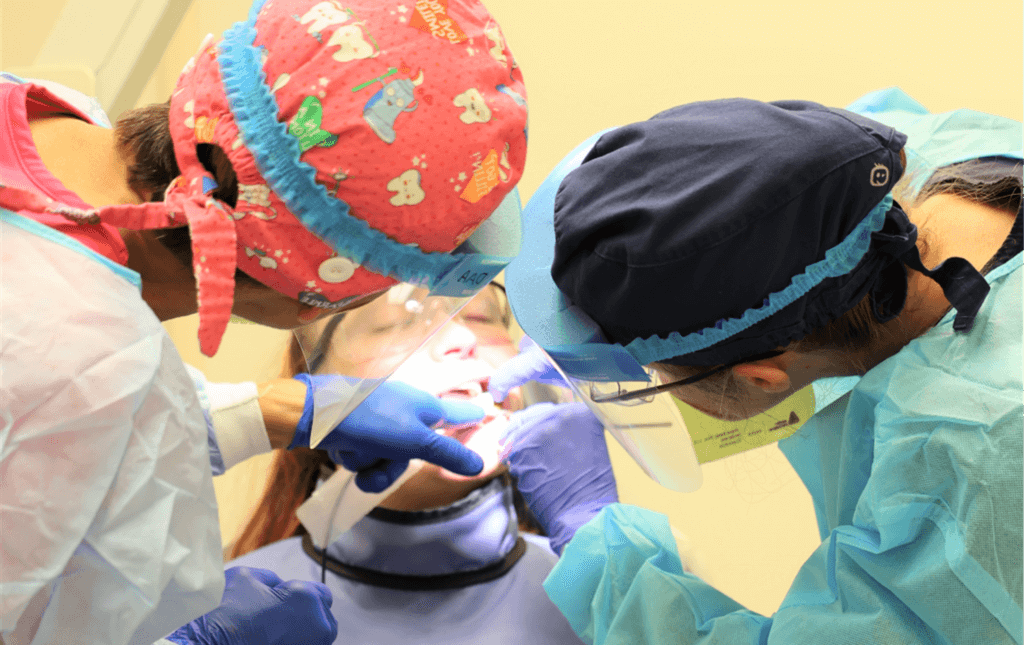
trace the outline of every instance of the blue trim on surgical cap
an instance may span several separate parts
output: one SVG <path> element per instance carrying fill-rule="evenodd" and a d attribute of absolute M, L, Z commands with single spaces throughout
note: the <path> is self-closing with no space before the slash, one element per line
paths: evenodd
<path fill-rule="evenodd" d="M 278 105 L 266 82 L 266 76 L 260 64 L 260 50 L 252 44 L 257 34 L 252 15 L 249 23 L 238 23 L 224 34 L 219 59 L 224 88 L 245 146 L 253 155 L 260 171 L 272 189 L 304 225 L 340 253 L 375 273 L 396 277 L 404 282 L 427 284 L 448 268 L 452 258 L 446 253 L 430 253 L 396 242 L 351 214 L 349 205 L 342 200 L 329 197 L 325 188 L 315 181 L 316 168 L 300 160 L 299 141 L 287 132 L 287 124 L 277 121 Z"/>
<path fill-rule="evenodd" d="M 871 235 L 882 228 L 887 214 L 894 204 L 890 193 L 864 218 L 842 242 L 826 252 L 824 259 L 808 266 L 804 272 L 794 277 L 787 287 L 768 296 L 761 307 L 748 309 L 740 317 L 720 320 L 713 326 L 683 336 L 674 331 L 666 338 L 654 336 L 645 339 L 637 338 L 625 346 L 626 350 L 643 365 L 700 351 L 746 330 L 800 299 L 825 280 L 846 275 L 858 265 L 867 253 L 871 244 Z"/>

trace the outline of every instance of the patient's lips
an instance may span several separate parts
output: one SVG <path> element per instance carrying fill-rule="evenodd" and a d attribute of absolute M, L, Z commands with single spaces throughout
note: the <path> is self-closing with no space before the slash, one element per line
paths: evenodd
<path fill-rule="evenodd" d="M 487 378 L 465 382 L 438 394 L 439 398 L 451 400 L 464 400 L 475 404 L 484 409 L 485 417 L 479 422 L 454 426 L 443 426 L 443 433 L 459 441 L 482 457 L 484 465 L 481 475 L 489 474 L 499 464 L 501 451 L 500 438 L 511 413 L 496 406 L 487 390 Z M 443 472 L 446 477 L 459 480 L 471 479 L 448 471 Z"/>
<path fill-rule="evenodd" d="M 478 477 L 489 475 L 500 463 L 500 438 L 508 422 L 509 412 L 495 405 L 487 389 L 488 383 L 496 368 L 488 362 L 475 357 L 436 361 L 431 359 L 423 352 L 414 355 L 396 370 L 392 378 L 419 388 L 443 399 L 467 401 L 476 404 L 485 411 L 485 418 L 478 422 L 456 426 L 441 425 L 436 431 L 454 438 L 481 456 L 484 462 L 484 468 Z M 440 474 L 446 478 L 460 480 L 471 479 L 442 469 Z"/>

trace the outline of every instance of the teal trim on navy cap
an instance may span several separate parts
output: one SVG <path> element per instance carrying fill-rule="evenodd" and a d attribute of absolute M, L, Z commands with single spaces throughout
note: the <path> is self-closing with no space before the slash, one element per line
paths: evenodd
<path fill-rule="evenodd" d="M 796 276 L 783 290 L 769 295 L 760 307 L 748 309 L 740 317 L 717 321 L 715 326 L 705 328 L 684 336 L 675 331 L 665 338 L 655 336 L 645 339 L 638 338 L 626 345 L 626 349 L 642 364 L 648 364 L 700 351 L 746 330 L 795 302 L 827 279 L 846 275 L 858 266 L 871 246 L 871 234 L 880 230 L 893 203 L 892 195 L 887 195 L 854 229 L 841 243 L 828 250 L 824 259 L 811 265 L 802 273 Z"/>

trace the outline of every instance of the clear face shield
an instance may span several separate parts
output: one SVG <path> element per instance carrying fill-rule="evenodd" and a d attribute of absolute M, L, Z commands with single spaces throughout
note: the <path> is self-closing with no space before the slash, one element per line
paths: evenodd
<path fill-rule="evenodd" d="M 701 464 L 772 443 L 793 433 L 815 410 L 815 396 L 810 387 L 758 415 L 739 422 L 722 422 L 695 410 L 672 395 L 670 389 L 685 385 L 686 381 L 665 383 L 658 372 L 639 363 L 623 346 L 608 343 L 598 325 L 564 296 L 550 276 L 555 245 L 554 220 L 554 198 L 564 178 L 581 163 L 605 130 L 583 142 L 559 163 L 537 190 L 523 211 L 523 252 L 506 268 L 506 286 L 513 311 L 520 326 L 540 347 L 553 367 L 568 381 L 576 397 L 587 405 L 611 434 L 651 478 L 669 489 L 685 492 L 697 490 L 702 483 Z M 728 364 L 712 372 L 732 367 Z"/>
<path fill-rule="evenodd" d="M 691 492 L 700 488 L 703 480 L 699 461 L 678 401 L 668 392 L 653 392 L 644 396 L 626 397 L 621 395 L 652 389 L 662 384 L 660 376 L 655 370 L 641 366 L 621 346 L 608 344 L 595 339 L 590 343 L 570 346 L 542 347 L 552 364 L 569 383 L 577 398 L 584 402 L 621 446 L 652 479 L 670 489 L 682 492 Z"/>
<path fill-rule="evenodd" d="M 331 373 L 345 376 L 314 392 L 314 412 L 310 445 L 315 448 L 330 432 L 407 359 L 450 320 L 492 280 L 520 250 L 520 210 L 518 192 L 513 190 L 489 219 L 484 221 L 469 239 L 451 253 L 450 268 L 431 285 L 403 283 L 394 286 L 363 307 L 320 319 L 294 331 L 308 372 Z"/>
<path fill-rule="evenodd" d="M 676 399 L 666 392 L 623 401 L 604 401 L 609 395 L 651 387 L 660 383 L 658 375 L 639 364 L 623 347 L 606 343 L 597 325 L 584 313 L 570 303 L 553 282 L 550 273 L 555 244 L 553 221 L 555 195 L 564 177 L 580 164 L 603 131 L 579 145 L 549 175 L 535 193 L 523 213 L 524 250 L 506 269 L 506 286 L 513 311 L 521 327 L 545 352 L 550 361 L 571 386 L 577 398 L 585 403 L 612 435 L 652 479 L 673 490 L 692 491 L 700 487 L 702 475 L 690 436 Z"/>
<path fill-rule="evenodd" d="M 641 366 L 618 345 L 597 345 L 593 347 L 552 348 L 546 351 L 550 361 L 569 380 L 575 392 L 605 424 L 607 429 L 652 479 L 669 488 L 685 492 L 696 490 L 701 484 L 700 465 L 774 443 L 790 436 L 821 407 L 849 390 L 857 379 L 833 379 L 842 383 L 823 383 L 805 388 L 768 409 L 745 419 L 726 421 L 712 417 L 689 406 L 671 394 L 671 390 L 691 384 L 745 362 L 771 357 L 782 352 L 769 352 L 729 364 L 699 371 L 691 377 L 667 382 L 657 370 Z M 819 393 L 824 388 L 835 389 L 830 399 Z M 600 371 L 587 363 L 604 366 Z"/>
<path fill-rule="evenodd" d="M 425 341 L 421 329 L 444 317 L 450 302 L 434 299 L 435 316 L 404 305 L 430 296 L 424 289 L 408 297 L 387 299 L 387 294 L 357 310 L 336 316 L 317 326 L 319 336 L 310 355 L 310 371 L 319 374 L 338 374 L 348 378 L 361 378 L 364 389 L 381 380 L 381 374 L 391 374 L 386 380 L 408 384 L 445 400 L 471 402 L 485 411 L 482 421 L 456 426 L 443 425 L 436 430 L 454 438 L 481 456 L 485 467 L 476 477 L 466 477 L 414 459 L 403 474 L 383 492 L 368 493 L 351 484 L 354 474 L 339 466 L 298 510 L 298 516 L 319 549 L 333 541 L 399 488 L 408 484 L 420 490 L 434 491 L 490 479 L 500 471 L 501 437 L 512 412 L 523 407 L 525 397 L 513 391 L 502 405 L 495 405 L 487 390 L 489 381 L 496 369 L 518 353 L 510 331 L 511 313 L 503 287 L 492 282 L 466 303 Z"/>

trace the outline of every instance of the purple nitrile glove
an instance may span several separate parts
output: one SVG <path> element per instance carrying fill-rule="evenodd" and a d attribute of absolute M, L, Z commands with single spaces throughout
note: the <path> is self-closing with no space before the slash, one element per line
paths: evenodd
<path fill-rule="evenodd" d="M 173 632 L 166 639 L 179 645 L 284 645 L 299 642 L 315 645 L 331 645 L 337 636 L 338 628 L 337 622 L 330 610 L 332 598 L 329 588 L 319 583 L 294 580 L 286 582 L 269 570 L 242 567 L 235 567 L 225 571 L 226 585 L 220 606 Z"/>
<path fill-rule="evenodd" d="M 511 389 L 520 386 L 529 381 L 534 381 L 549 385 L 564 387 L 570 387 L 552 364 L 538 345 L 528 336 L 524 336 L 519 345 L 519 354 L 506 362 L 497 369 L 489 381 L 488 390 L 495 402 L 500 402 L 504 400 Z"/>
<path fill-rule="evenodd" d="M 504 434 L 507 455 L 505 459 L 527 504 L 549 537 L 552 549 L 559 554 L 578 529 L 589 521 L 604 507 L 618 501 L 617 489 L 608 454 L 602 424 L 583 403 L 556 404 L 540 403 L 514 414 Z"/>
<path fill-rule="evenodd" d="M 437 434 L 431 427 L 443 420 L 450 425 L 460 425 L 484 419 L 484 411 L 477 406 L 466 402 L 442 400 L 403 383 L 389 381 L 381 384 L 357 407 L 331 431 L 317 447 L 327 451 L 332 460 L 357 474 L 355 480 L 358 487 L 365 492 L 382 492 L 406 470 L 410 459 L 419 458 L 459 474 L 469 476 L 478 474 L 483 469 L 483 460 L 479 455 L 452 438 Z M 307 386 L 304 410 L 289 448 L 309 446 L 313 418 L 315 391 L 321 387 L 329 387 L 337 378 L 352 382 L 350 377 L 329 374 L 313 375 L 303 373 L 293 377 Z"/>

